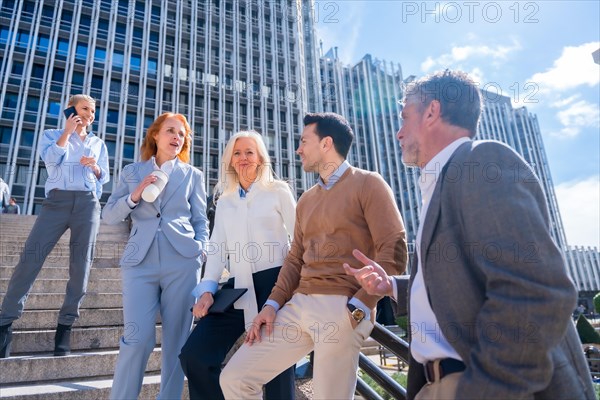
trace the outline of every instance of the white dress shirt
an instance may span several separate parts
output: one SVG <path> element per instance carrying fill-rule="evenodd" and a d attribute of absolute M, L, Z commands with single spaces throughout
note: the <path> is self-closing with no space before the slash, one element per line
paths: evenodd
<path fill-rule="evenodd" d="M 439 324 L 429 302 L 423 276 L 423 256 L 421 252 L 421 244 L 424 222 L 435 187 L 442 170 L 452 155 L 460 145 L 471 139 L 464 137 L 451 143 L 436 155 L 421 171 L 419 182 L 422 198 L 422 206 L 420 216 L 420 221 L 416 239 L 416 251 L 418 255 L 418 263 L 417 272 L 411 286 L 410 305 L 411 353 L 417 362 L 423 363 L 437 359 L 451 358 L 462 360 L 458 354 L 448 341 L 440 329 Z"/>

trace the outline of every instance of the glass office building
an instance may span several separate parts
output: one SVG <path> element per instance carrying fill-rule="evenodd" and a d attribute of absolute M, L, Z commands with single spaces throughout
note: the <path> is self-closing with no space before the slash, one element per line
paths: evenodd
<path fill-rule="evenodd" d="M 316 56 L 313 36 L 311 22 L 311 12 L 295 1 L 98 0 L 93 1 L 69 0 L 1 0 L 0 5 L 0 176 L 4 177 L 25 213 L 37 213 L 44 196 L 45 169 L 36 152 L 37 141 L 44 129 L 64 126 L 63 111 L 71 94 L 88 93 L 98 100 L 96 120 L 92 128 L 106 143 L 109 151 L 112 181 L 104 188 L 103 202 L 110 193 L 123 166 L 136 160 L 146 129 L 157 116 L 166 111 L 178 112 L 187 116 L 194 132 L 192 163 L 207 173 L 207 189 L 213 187 L 218 177 L 218 165 L 224 145 L 231 134 L 239 130 L 255 129 L 264 135 L 278 175 L 289 179 L 299 193 L 309 185 L 294 153 L 309 99 L 318 89 L 307 91 L 307 79 L 314 75 L 318 65 L 305 66 Z"/>

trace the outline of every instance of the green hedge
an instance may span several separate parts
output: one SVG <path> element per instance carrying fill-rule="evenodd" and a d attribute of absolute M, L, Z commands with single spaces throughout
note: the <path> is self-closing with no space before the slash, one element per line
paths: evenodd
<path fill-rule="evenodd" d="M 576 326 L 580 339 L 583 344 L 588 343 L 595 343 L 600 344 L 600 335 L 590 323 L 584 315 L 580 315 L 577 320 Z"/>

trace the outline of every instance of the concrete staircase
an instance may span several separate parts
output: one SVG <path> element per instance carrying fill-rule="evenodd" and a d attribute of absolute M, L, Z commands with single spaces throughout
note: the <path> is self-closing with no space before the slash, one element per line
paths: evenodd
<path fill-rule="evenodd" d="M 53 357 L 54 336 L 58 313 L 63 300 L 68 273 L 70 231 L 65 233 L 46 260 L 27 301 L 24 316 L 13 324 L 14 333 L 11 357 L 7 359 L 0 359 L 0 399 L 41 399 L 99 399 L 108 398 L 118 352 L 119 339 L 123 332 L 122 302 L 120 272 L 118 263 L 128 236 L 128 230 L 126 222 L 115 226 L 101 224 L 86 297 L 82 306 L 80 319 L 74 325 L 72 336 L 72 355 L 65 357 Z M 0 302 L 3 297 L 24 243 L 35 220 L 36 216 L 0 215 Z M 148 362 L 141 399 L 155 398 L 160 384 L 160 325 L 157 323 L 157 346 Z"/>

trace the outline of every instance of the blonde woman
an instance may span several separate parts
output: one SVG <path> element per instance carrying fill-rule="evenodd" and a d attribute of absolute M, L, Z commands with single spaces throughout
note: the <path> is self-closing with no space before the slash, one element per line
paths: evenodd
<path fill-rule="evenodd" d="M 185 117 L 181 114 L 165 113 L 158 117 L 148 129 L 142 147 L 142 162 L 131 164 L 123 169 L 118 187 L 111 195 L 102 213 L 103 219 L 109 223 L 117 223 L 130 215 L 132 222 L 131 233 L 120 263 L 123 289 L 124 336 L 120 339 L 120 347 L 110 399 L 138 399 L 147 362 L 156 344 L 155 333 L 157 312 L 161 314 L 162 330 L 161 353 L 162 357 L 160 390 L 157 399 L 182 399 L 184 377 L 177 356 L 192 327 L 192 315 L 181 306 L 195 303 L 191 291 L 199 281 L 201 261 L 205 258 L 205 246 L 208 239 L 208 225 L 203 173 L 189 164 L 192 131 Z M 168 177 L 168 182 L 154 200 L 143 195 L 145 188 L 158 182 L 156 174 Z"/>
<path fill-rule="evenodd" d="M 253 131 L 243 131 L 232 136 L 224 151 L 217 191 L 220 195 L 216 211 L 214 228 L 210 241 L 211 245 L 202 281 L 193 291 L 199 298 L 193 308 L 193 315 L 200 320 L 181 351 L 180 361 L 188 380 L 190 399 L 223 399 L 219 381 L 221 365 L 226 355 L 240 335 L 246 330 L 270 294 L 290 245 L 295 221 L 295 201 L 288 184 L 274 178 L 267 149 L 260 134 Z M 225 314 L 208 314 L 219 280 L 227 262 L 230 268 L 230 279 L 224 287 L 248 288 L 247 292 Z M 294 399 L 294 368 L 289 368 L 266 385 L 266 399 Z"/>
<path fill-rule="evenodd" d="M 85 295 L 100 221 L 100 200 L 103 185 L 109 181 L 108 153 L 104 142 L 92 132 L 88 132 L 95 118 L 96 101 L 88 95 L 78 94 L 71 97 L 65 115 L 67 119 L 64 129 L 49 129 L 44 131 L 39 141 L 38 150 L 49 176 L 45 184 L 45 198 L 40 212 L 25 244 L 23 252 L 10 280 L 1 308 L 0 317 L 0 358 L 9 358 L 12 338 L 12 322 L 21 317 L 28 294 L 48 255 L 66 230 L 71 229 L 70 244 L 69 279 L 63 304 L 59 313 L 55 339 L 54 356 L 65 356 L 71 353 L 70 337 L 72 324 L 79 318 L 79 307 Z"/>

